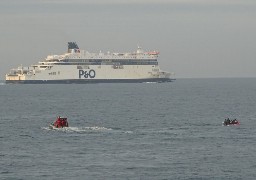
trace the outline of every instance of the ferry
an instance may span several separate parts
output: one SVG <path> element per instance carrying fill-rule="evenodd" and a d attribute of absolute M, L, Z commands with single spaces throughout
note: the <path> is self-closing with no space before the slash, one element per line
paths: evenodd
<path fill-rule="evenodd" d="M 49 55 L 43 60 L 38 62 L 37 64 L 26 67 L 21 66 L 10 70 L 10 73 L 6 74 L 6 84 L 14 83 L 27 84 L 32 84 L 36 83 L 43 84 L 55 84 L 59 83 L 63 84 L 72 83 L 130 83 L 157 82 L 170 82 L 175 79 L 171 77 L 172 73 L 161 70 L 158 64 L 159 51 L 154 51 L 144 52 L 141 47 L 138 47 L 137 51 L 130 53 L 109 53 L 111 52 L 104 53 L 100 51 L 99 53 L 91 53 L 84 50 L 80 50 L 76 42 L 68 42 L 68 51 L 61 55 Z"/>

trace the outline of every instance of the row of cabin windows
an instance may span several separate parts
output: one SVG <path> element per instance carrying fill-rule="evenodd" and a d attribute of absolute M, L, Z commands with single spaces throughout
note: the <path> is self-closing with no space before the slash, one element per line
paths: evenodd
<path fill-rule="evenodd" d="M 114 62 L 110 63 L 111 62 L 107 63 L 103 62 L 104 63 L 98 62 L 71 62 L 73 63 L 69 62 L 71 63 L 56 63 L 56 65 L 158 65 L 158 62 L 126 62 L 112 63 Z"/>
<path fill-rule="evenodd" d="M 121 62 L 119 63 L 126 62 L 155 62 L 158 60 L 154 59 L 142 59 L 138 60 L 130 59 L 123 60 L 117 59 L 118 60 L 112 59 L 102 59 L 104 60 L 100 59 L 66 59 L 62 61 L 65 62 Z"/>

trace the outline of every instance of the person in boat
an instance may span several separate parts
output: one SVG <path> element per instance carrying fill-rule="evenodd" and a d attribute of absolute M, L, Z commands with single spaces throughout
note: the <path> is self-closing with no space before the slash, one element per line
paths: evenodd
<path fill-rule="evenodd" d="M 231 121 L 228 117 L 227 119 L 227 124 L 230 124 L 231 122 Z"/>
<path fill-rule="evenodd" d="M 54 123 L 54 126 L 58 128 L 60 127 L 64 127 L 62 125 L 61 117 L 59 115 Z"/>
<path fill-rule="evenodd" d="M 238 124 L 238 120 L 237 119 L 233 119 L 235 120 L 232 120 L 232 124 Z"/>
<path fill-rule="evenodd" d="M 230 123 L 230 119 L 228 117 L 226 120 L 225 118 L 224 125 L 229 125 Z"/>
<path fill-rule="evenodd" d="M 68 125 L 67 118 L 63 118 L 62 117 L 61 122 L 62 127 L 68 127 Z"/>
<path fill-rule="evenodd" d="M 225 119 L 223 123 L 225 125 L 227 125 L 227 119 Z"/>

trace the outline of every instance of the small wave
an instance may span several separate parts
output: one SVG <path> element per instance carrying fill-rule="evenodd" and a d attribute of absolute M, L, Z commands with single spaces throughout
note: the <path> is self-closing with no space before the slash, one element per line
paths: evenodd
<path fill-rule="evenodd" d="M 124 133 L 128 134 L 132 134 L 134 132 L 132 131 L 124 131 Z"/>
<path fill-rule="evenodd" d="M 7 170 L 6 171 L 2 171 L 0 174 L 9 174 L 13 172 Z"/>
<path fill-rule="evenodd" d="M 0 83 L 0 85 L 7 85 L 4 83 Z"/>
<path fill-rule="evenodd" d="M 21 134 L 18 136 L 22 137 L 26 137 L 33 138 L 35 137 L 25 134 Z"/>
<path fill-rule="evenodd" d="M 154 83 L 152 84 L 157 83 L 159 82 L 157 82 L 145 82 L 145 83 L 150 84 Z"/>

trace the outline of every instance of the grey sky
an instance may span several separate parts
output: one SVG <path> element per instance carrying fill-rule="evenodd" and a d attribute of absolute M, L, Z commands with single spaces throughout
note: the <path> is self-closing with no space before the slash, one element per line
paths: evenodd
<path fill-rule="evenodd" d="M 41 59 L 45 58 L 49 54 L 61 54 L 67 51 L 67 41 L 76 41 L 81 49 L 85 49 L 92 52 L 107 51 L 134 51 L 138 44 L 146 50 L 160 50 L 159 64 L 161 68 L 168 71 L 175 72 L 177 78 L 183 77 L 187 78 L 202 77 L 256 77 L 256 0 L 250 0 L 0 0 L 0 7 L 0 64 L 0 79 L 4 79 L 4 75 L 11 69 L 20 65 L 26 66 L 37 63 Z"/>

